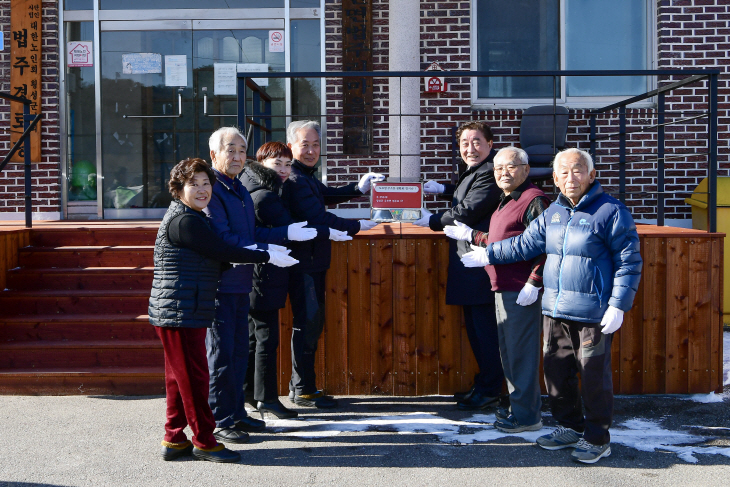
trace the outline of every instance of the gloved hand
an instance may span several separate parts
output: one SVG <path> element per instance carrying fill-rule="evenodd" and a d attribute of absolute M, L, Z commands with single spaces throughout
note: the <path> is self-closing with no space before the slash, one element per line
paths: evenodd
<path fill-rule="evenodd" d="M 434 181 L 429 180 L 424 184 L 423 188 L 423 192 L 433 194 L 444 193 L 445 189 L 444 185 Z"/>
<path fill-rule="evenodd" d="M 338 230 L 333 228 L 329 228 L 329 239 L 333 241 L 345 241 L 352 240 L 352 237 L 347 234 L 347 232 Z"/>
<path fill-rule="evenodd" d="M 258 244 L 254 244 L 244 247 L 245 248 L 251 250 L 256 250 L 263 251 L 263 249 L 259 249 L 257 245 Z"/>
<path fill-rule="evenodd" d="M 604 334 L 610 334 L 615 332 L 621 327 L 623 320 L 624 315 L 624 311 L 621 310 L 612 306 L 609 306 L 605 313 L 601 322 L 602 330 L 600 331 Z"/>
<path fill-rule="evenodd" d="M 289 255 L 291 251 L 292 250 L 288 248 L 283 246 L 272 244 L 268 244 L 268 249 L 271 250 L 278 252 L 285 253 L 283 254 Z"/>
<path fill-rule="evenodd" d="M 382 174 L 371 172 L 362 176 L 358 184 L 358 189 L 364 194 L 370 190 L 372 181 L 381 181 L 385 179 L 385 176 Z"/>
<path fill-rule="evenodd" d="M 421 211 L 421 218 L 411 223 L 415 225 L 428 228 L 429 226 L 429 221 L 432 215 L 433 214 L 424 208 L 422 208 Z"/>
<path fill-rule="evenodd" d="M 313 239 L 318 235 L 316 229 L 310 228 L 304 228 L 308 223 L 307 221 L 290 224 L 288 227 L 287 234 L 287 239 L 294 241 L 305 241 Z"/>
<path fill-rule="evenodd" d="M 285 253 L 274 250 L 268 250 L 269 258 L 269 262 L 276 266 L 281 267 L 288 267 L 298 263 L 299 261 L 290 256 Z"/>
<path fill-rule="evenodd" d="M 537 300 L 539 292 L 541 288 L 536 287 L 527 282 L 519 293 L 516 303 L 521 306 L 528 306 L 533 304 Z"/>
<path fill-rule="evenodd" d="M 486 248 L 473 245 L 470 247 L 474 250 L 466 254 L 461 258 L 461 260 L 465 267 L 483 267 L 490 264 L 486 250 Z"/>
<path fill-rule="evenodd" d="M 373 228 L 378 225 L 378 222 L 377 222 L 370 220 L 359 220 L 360 226 L 360 231 L 364 231 L 369 230 Z"/>
<path fill-rule="evenodd" d="M 473 229 L 466 225 L 458 221 L 455 221 L 455 226 L 450 225 L 444 226 L 444 233 L 450 238 L 457 240 L 471 241 Z"/>

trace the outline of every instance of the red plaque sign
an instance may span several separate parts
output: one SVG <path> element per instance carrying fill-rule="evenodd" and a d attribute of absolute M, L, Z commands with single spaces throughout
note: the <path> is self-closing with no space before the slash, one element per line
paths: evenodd
<path fill-rule="evenodd" d="M 422 183 L 418 182 L 395 183 L 393 182 L 373 182 L 372 187 L 371 205 L 373 209 L 420 209 L 422 206 Z"/>

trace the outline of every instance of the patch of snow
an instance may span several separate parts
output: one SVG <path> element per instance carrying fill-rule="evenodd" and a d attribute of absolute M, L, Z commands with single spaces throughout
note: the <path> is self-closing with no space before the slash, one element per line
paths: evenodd
<path fill-rule="evenodd" d="M 690 395 L 686 397 L 683 397 L 683 399 L 689 400 L 701 403 L 712 403 L 723 402 L 724 399 L 722 394 L 718 395 L 713 392 L 706 394 L 696 394 Z"/>
<path fill-rule="evenodd" d="M 307 438 L 331 437 L 346 432 L 361 432 L 370 431 L 393 432 L 401 434 L 432 434 L 438 437 L 440 441 L 447 443 L 470 444 L 476 442 L 491 442 L 508 436 L 519 437 L 532 444 L 540 436 L 550 433 L 553 429 L 545 427 L 538 431 L 510 434 L 504 433 L 494 428 L 493 424 L 496 419 L 494 414 L 476 414 L 462 421 L 450 420 L 431 413 L 418 412 L 401 415 L 377 416 L 360 419 L 335 421 L 331 420 L 278 420 L 266 421 L 272 430 L 283 435 Z M 661 427 L 657 422 L 636 418 L 624 422 L 611 429 L 611 438 L 613 442 L 646 452 L 667 451 L 676 453 L 679 458 L 687 462 L 694 463 L 698 461 L 695 454 L 718 454 L 730 457 L 730 447 L 701 446 L 706 438 L 684 432 L 667 430 Z"/>

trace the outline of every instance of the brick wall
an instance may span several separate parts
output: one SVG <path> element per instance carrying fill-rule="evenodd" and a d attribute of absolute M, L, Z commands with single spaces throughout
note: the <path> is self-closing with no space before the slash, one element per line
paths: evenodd
<path fill-rule="evenodd" d="M 721 177 L 730 174 L 729 152 L 730 124 L 727 76 L 730 24 L 730 0 L 657 0 L 658 68 L 715 67 L 721 69 L 718 103 L 719 109 L 718 157 Z M 520 110 L 503 110 L 471 111 L 469 79 L 447 79 L 450 92 L 437 94 L 421 93 L 422 174 L 424 178 L 448 182 L 451 169 L 451 127 L 472 118 L 488 120 L 494 131 L 496 148 L 519 143 Z M 666 219 L 686 219 L 690 217 L 690 209 L 683 201 L 707 173 L 707 119 L 701 119 L 666 128 L 666 146 L 667 160 L 665 164 Z M 420 30 L 422 70 L 436 60 L 445 70 L 470 70 L 470 2 L 421 0 Z M 656 188 L 656 131 L 637 131 L 658 122 L 655 109 L 628 109 L 627 117 L 627 138 L 626 201 L 636 218 L 656 219 Z M 707 83 L 701 82 L 667 95 L 666 121 L 688 117 L 707 110 Z M 340 160 L 332 156 L 328 165 L 328 183 L 337 184 L 351 181 L 371 167 L 383 172 L 387 172 L 387 158 Z M 597 150 L 598 177 L 609 192 L 619 195 L 618 137 L 599 142 Z M 329 0 L 327 11 L 327 70 L 340 70 L 339 28 L 341 11 L 338 2 Z M 387 9 L 382 0 L 374 5 L 376 50 L 380 50 L 376 68 L 387 70 Z M 589 150 L 589 118 L 587 110 L 572 110 L 567 145 Z M 615 111 L 597 118 L 598 136 L 618 132 L 618 115 Z M 329 130 L 327 151 L 334 155 L 339 151 L 337 130 Z M 434 209 L 447 208 L 448 202 L 441 198 L 426 197 L 427 206 Z M 387 123 L 382 123 L 379 135 L 383 142 L 375 152 L 387 148 Z M 548 181 L 542 186 L 549 192 L 556 191 Z M 660 86 L 679 79 L 659 79 Z M 382 99 L 382 91 L 376 87 L 376 99 Z M 335 97 L 331 108 L 338 108 Z M 328 98 L 338 92 L 333 89 Z M 328 114 L 334 113 L 328 105 Z M 367 204 L 352 204 L 363 207 Z"/>
<path fill-rule="evenodd" d="M 42 112 L 41 161 L 34 161 L 32 172 L 33 198 L 33 212 L 60 212 L 60 132 L 59 127 L 58 18 L 58 1 L 42 1 L 42 102 Z M 22 213 L 24 209 L 24 171 L 22 163 L 10 163 L 0 175 L 0 213 Z M 5 34 L 5 50 L 0 51 L 0 90 L 6 93 L 10 92 L 10 51 L 9 47 L 10 29 L 10 0 L 0 0 L 0 24 Z M 4 127 L 9 127 L 9 104 L 0 99 L 0 123 Z M 0 154 L 5 155 L 10 150 L 9 135 L 6 129 L 0 132 Z"/>

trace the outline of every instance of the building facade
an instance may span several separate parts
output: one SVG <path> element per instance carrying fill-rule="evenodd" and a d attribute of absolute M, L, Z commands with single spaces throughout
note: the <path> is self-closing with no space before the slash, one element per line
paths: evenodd
<path fill-rule="evenodd" d="M 41 157 L 33 163 L 33 207 L 35 219 L 115 219 L 160 218 L 170 200 L 164 184 L 173 164 L 188 156 L 208 157 L 207 137 L 219 126 L 236 124 L 236 72 L 309 72 L 353 70 L 353 58 L 374 72 L 403 71 L 402 53 L 415 59 L 415 70 L 424 71 L 435 62 L 446 71 L 642 70 L 702 68 L 720 69 L 718 96 L 718 158 L 721 176 L 728 176 L 730 124 L 726 69 L 730 59 L 730 0 L 617 0 L 609 3 L 580 0 L 473 0 L 469 2 L 424 0 L 269 0 L 210 0 L 204 9 L 190 0 L 60 0 L 41 3 Z M 285 124 L 293 119 L 318 118 L 325 128 L 321 177 L 329 184 L 344 184 L 371 170 L 406 177 L 408 157 L 415 163 L 417 177 L 448 181 L 452 174 L 452 131 L 459 123 L 473 119 L 487 120 L 494 131 L 496 148 L 519 143 L 521 115 L 526 107 L 556 103 L 571 110 L 566 146 L 589 149 L 589 111 L 686 77 L 680 74 L 673 77 L 520 77 L 448 78 L 445 92 L 427 92 L 424 82 L 395 84 L 386 77 L 373 77 L 358 87 L 367 94 L 368 134 L 355 149 L 346 140 L 348 117 L 355 113 L 350 78 L 261 78 L 256 80 L 271 98 L 271 138 L 283 141 Z M 666 129 L 666 216 L 668 224 L 690 226 L 690 207 L 683 201 L 707 174 L 708 126 L 705 118 L 699 117 Z M 626 200 L 638 221 L 653 222 L 657 217 L 656 132 L 648 129 L 658 122 L 656 97 L 627 108 L 627 135 Z M 704 81 L 667 93 L 666 121 L 692 118 L 709 107 L 708 86 Z M 23 219 L 23 165 L 12 162 L 0 174 L 0 219 Z M 14 94 L 10 73 L 13 66 L 11 7 L 23 2 L 0 0 L 0 24 L 5 37 L 0 57 L 1 92 Z M 601 140 L 597 149 L 598 177 L 612 193 L 618 191 L 618 139 Z M 369 202 L 363 198 L 337 208 L 343 216 L 363 217 L 368 214 Z M 618 126 L 616 112 L 598 118 L 599 133 L 614 133 Z M 6 128 L 13 123 L 9 105 L 0 103 L 1 121 Z M 365 27 L 367 44 L 355 52 L 351 45 Z M 0 134 L 3 155 L 11 148 L 7 129 Z M 427 206 L 443 208 L 449 201 L 429 196 Z"/>

